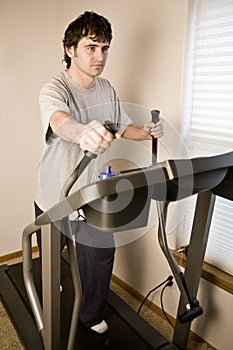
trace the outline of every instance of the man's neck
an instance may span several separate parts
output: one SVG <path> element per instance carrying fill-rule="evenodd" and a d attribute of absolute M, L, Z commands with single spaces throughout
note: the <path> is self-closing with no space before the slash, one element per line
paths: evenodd
<path fill-rule="evenodd" d="M 82 88 L 89 89 L 93 87 L 95 81 L 95 77 L 93 77 L 86 75 L 83 74 L 83 75 L 78 72 L 74 71 L 74 68 L 73 70 L 71 66 L 68 70 L 67 68 L 67 72 L 71 78 L 78 86 Z"/>

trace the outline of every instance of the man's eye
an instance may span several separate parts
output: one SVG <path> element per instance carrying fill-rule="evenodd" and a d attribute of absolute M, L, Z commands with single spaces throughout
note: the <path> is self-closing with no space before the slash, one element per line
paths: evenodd
<path fill-rule="evenodd" d="M 91 46 L 87 48 L 89 49 L 88 50 L 92 52 L 93 50 L 94 52 L 95 47 L 93 46 L 94 47 Z"/>

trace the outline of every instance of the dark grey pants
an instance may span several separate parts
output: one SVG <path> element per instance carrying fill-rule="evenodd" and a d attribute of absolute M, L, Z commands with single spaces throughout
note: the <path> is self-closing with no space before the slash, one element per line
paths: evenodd
<path fill-rule="evenodd" d="M 85 326 L 90 327 L 102 321 L 103 319 L 103 312 L 108 299 L 109 289 L 113 266 L 115 249 L 113 235 L 109 233 L 105 233 L 97 230 L 91 227 L 83 221 L 72 221 L 71 225 L 76 238 L 76 245 L 77 257 L 81 281 L 82 287 L 82 300 L 80 314 L 80 320 Z M 63 249 L 66 243 L 66 236 L 61 233 L 61 250 Z M 37 240 L 41 255 L 41 232 L 37 231 Z M 37 218 L 42 212 L 39 207 L 35 204 L 35 212 Z"/>

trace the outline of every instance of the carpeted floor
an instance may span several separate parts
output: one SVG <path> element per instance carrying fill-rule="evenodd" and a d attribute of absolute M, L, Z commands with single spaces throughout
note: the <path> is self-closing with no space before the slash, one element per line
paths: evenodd
<path fill-rule="evenodd" d="M 6 313 L 4 308 L 0 302 L 0 350 L 24 350 L 20 343 L 18 339 L 17 335 Z M 173 330 L 171 326 L 166 320 L 159 316 L 145 305 L 144 306 L 141 312 L 141 316 L 154 327 L 164 336 L 171 341 L 173 332 Z M 112 290 L 122 298 L 125 302 L 129 304 L 132 309 L 137 310 L 140 304 L 140 302 L 131 295 L 117 284 L 111 281 L 111 286 Z M 188 345 L 187 350 L 209 350 L 213 349 L 205 343 L 190 340 Z M 15 263 L 19 261 L 17 260 L 13 261 L 10 263 Z"/>

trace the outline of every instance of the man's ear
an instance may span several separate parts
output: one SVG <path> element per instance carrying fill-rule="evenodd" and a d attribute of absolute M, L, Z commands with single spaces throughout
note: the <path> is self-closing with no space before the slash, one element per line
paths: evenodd
<path fill-rule="evenodd" d="M 74 57 L 74 53 L 75 49 L 74 51 L 74 46 L 69 47 L 71 48 L 66 47 L 65 50 L 66 50 L 66 54 L 71 58 Z"/>

